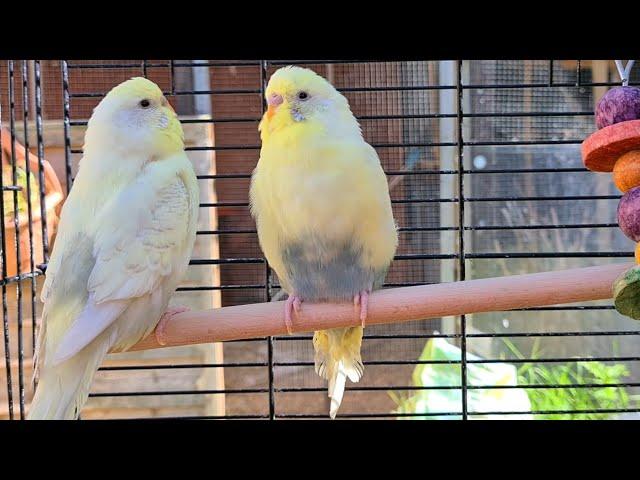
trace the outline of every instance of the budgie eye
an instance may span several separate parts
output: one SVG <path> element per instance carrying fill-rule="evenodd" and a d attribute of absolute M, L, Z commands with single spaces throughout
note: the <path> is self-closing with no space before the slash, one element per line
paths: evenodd
<path fill-rule="evenodd" d="M 149 100 L 148 99 L 144 99 L 139 102 L 140 107 L 144 108 L 148 108 L 150 105 L 151 104 Z"/>
<path fill-rule="evenodd" d="M 302 100 L 306 100 L 307 99 L 309 95 L 308 96 L 307 92 L 302 91 L 297 94 L 298 99 Z"/>

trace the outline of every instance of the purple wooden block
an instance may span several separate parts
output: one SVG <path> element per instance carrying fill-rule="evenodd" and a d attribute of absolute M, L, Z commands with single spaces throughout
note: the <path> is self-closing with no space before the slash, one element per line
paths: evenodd
<path fill-rule="evenodd" d="M 640 187 L 635 187 L 628 191 L 620 200 L 617 211 L 617 214 L 619 226 L 625 235 L 629 238 L 637 242 L 640 241 Z"/>
<path fill-rule="evenodd" d="M 640 89 L 635 87 L 625 86 L 620 86 L 608 90 L 598 102 L 595 113 L 596 125 L 598 129 L 621 122 L 631 120 L 640 119 Z"/>

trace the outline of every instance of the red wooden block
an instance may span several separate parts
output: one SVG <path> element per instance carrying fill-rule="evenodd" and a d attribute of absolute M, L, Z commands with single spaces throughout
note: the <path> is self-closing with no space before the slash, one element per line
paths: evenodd
<path fill-rule="evenodd" d="M 595 132 L 584 140 L 582 144 L 582 158 L 585 165 L 589 170 L 600 172 L 611 172 L 618 158 L 629 151 L 640 149 L 640 120 L 631 120 L 614 124 L 603 128 Z"/>

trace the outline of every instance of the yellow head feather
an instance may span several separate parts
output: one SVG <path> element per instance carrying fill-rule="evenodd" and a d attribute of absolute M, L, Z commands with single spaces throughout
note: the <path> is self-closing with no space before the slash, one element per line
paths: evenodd
<path fill-rule="evenodd" d="M 271 77 L 265 92 L 265 97 L 268 102 L 275 97 L 281 97 L 281 103 L 269 106 L 260 123 L 259 128 L 263 143 L 278 136 L 282 141 L 291 140 L 300 140 L 301 136 L 317 134 L 327 134 L 330 130 L 332 137 L 340 133 L 348 135 L 353 134 L 360 135 L 359 125 L 351 113 L 347 99 L 339 92 L 325 79 L 310 69 L 292 66 L 288 66 L 277 70 Z"/>
<path fill-rule="evenodd" d="M 123 82 L 112 88 L 105 98 L 119 98 L 123 99 L 138 98 L 146 98 L 159 101 L 163 98 L 163 94 L 157 84 L 143 77 L 135 77 Z"/>
<path fill-rule="evenodd" d="M 122 143 L 136 145 L 146 148 L 153 146 L 152 150 L 158 153 L 167 153 L 184 149 L 184 136 L 182 128 L 175 112 L 157 85 L 150 80 L 140 77 L 135 77 L 112 88 L 95 109 L 89 122 L 85 140 L 87 144 L 94 139 L 96 144 L 106 142 Z"/>

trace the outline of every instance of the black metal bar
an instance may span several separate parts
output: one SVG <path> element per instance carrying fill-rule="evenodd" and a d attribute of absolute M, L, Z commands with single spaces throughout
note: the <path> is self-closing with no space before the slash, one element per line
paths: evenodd
<path fill-rule="evenodd" d="M 264 290 L 267 284 L 256 284 L 254 285 L 223 285 L 201 286 L 183 287 L 179 287 L 176 291 L 218 291 L 238 290 L 255 289 L 259 289 Z"/>
<path fill-rule="evenodd" d="M 23 280 L 38 276 L 44 274 L 39 271 L 33 271 L 35 272 L 30 272 L 5 278 L 0 280 L 0 285 L 9 285 L 13 283 L 19 282 Z"/>
<path fill-rule="evenodd" d="M 85 63 L 79 64 L 69 63 L 68 66 L 69 69 L 107 69 L 105 70 L 114 69 L 124 69 L 122 68 L 139 69 L 141 64 L 140 63 L 126 63 L 106 64 L 102 63 L 94 64 Z M 147 63 L 146 67 L 160 68 L 169 66 L 165 63 Z"/>
<path fill-rule="evenodd" d="M 414 413 L 390 413 L 386 412 L 384 413 L 371 413 L 337 414 L 336 418 L 346 419 L 351 418 L 393 418 L 416 417 L 428 417 L 451 416 L 461 416 L 461 412 L 436 412 Z M 277 415 L 277 418 L 304 419 L 329 419 L 329 414 L 295 414 L 281 414 Z"/>
<path fill-rule="evenodd" d="M 463 170 L 464 175 L 508 174 L 531 173 L 575 173 L 580 172 L 585 173 L 589 172 L 586 168 L 578 167 L 570 168 L 539 168 L 519 169 L 515 168 L 509 169 L 493 169 L 471 170 Z M 398 170 L 386 170 L 385 174 L 389 176 L 402 175 L 457 175 L 459 170 L 421 170 L 417 169 L 412 171 Z M 226 179 L 251 178 L 251 173 L 229 173 L 225 174 L 198 175 L 198 179 Z"/>
<path fill-rule="evenodd" d="M 506 362 L 511 363 L 548 363 L 569 362 L 573 363 L 578 362 L 635 362 L 640 361 L 640 357 L 627 356 L 625 357 L 567 357 L 545 358 L 521 358 L 499 359 L 468 360 L 468 363 L 486 364 L 493 363 L 502 363 Z"/>
<path fill-rule="evenodd" d="M 511 225 L 507 226 L 491 225 L 486 226 L 480 225 L 465 226 L 464 230 L 475 231 L 512 230 L 542 230 L 565 229 L 597 228 L 618 228 L 618 223 L 592 223 L 590 224 L 560 224 L 556 225 L 552 224 L 546 225 Z"/>
<path fill-rule="evenodd" d="M 208 265 L 231 264 L 247 264 L 264 263 L 265 260 L 262 258 L 227 258 L 225 259 L 191 259 L 189 265 Z"/>
<path fill-rule="evenodd" d="M 424 91 L 450 89 L 454 89 L 456 87 L 449 86 L 427 85 L 414 86 L 366 87 L 353 87 L 337 88 L 338 92 L 347 93 L 386 92 L 391 91 Z M 237 89 L 218 89 L 196 90 L 183 90 L 175 91 L 172 95 L 237 95 L 262 94 L 262 88 L 239 88 Z M 105 96 L 105 92 L 79 92 L 71 94 L 71 98 L 101 98 Z"/>
<path fill-rule="evenodd" d="M 41 229 L 43 249 L 43 262 L 46 266 L 49 260 L 49 245 L 46 201 L 46 182 L 44 174 L 44 153 L 42 100 L 41 69 L 40 60 L 35 60 L 34 70 L 35 76 L 35 95 L 36 117 L 37 150 L 38 162 L 38 181 L 40 198 Z M 35 354 L 36 340 L 36 327 L 32 332 L 33 350 Z M 41 272 L 33 272 L 38 274 Z"/>
<path fill-rule="evenodd" d="M 469 225 L 462 227 L 467 231 L 482 231 L 505 230 L 542 230 L 565 229 L 600 228 L 618 228 L 618 223 L 591 223 L 587 224 L 562 224 L 532 225 L 510 225 L 506 226 L 496 225 Z M 452 231 L 456 231 L 460 228 L 456 226 L 442 227 L 399 227 L 398 231 L 402 233 L 423 232 Z M 247 234 L 255 234 L 258 232 L 254 229 L 240 229 L 236 230 L 199 230 L 196 235 L 224 235 Z"/>
<path fill-rule="evenodd" d="M 544 111 L 539 112 L 501 112 L 467 113 L 463 114 L 463 118 L 500 118 L 523 117 L 561 117 L 594 116 L 593 111 L 554 111 L 550 112 Z M 391 120 L 424 119 L 458 118 L 456 114 L 449 114 L 433 113 L 433 114 L 373 115 L 355 115 L 356 119 L 360 121 Z M 231 117 L 223 118 L 209 118 L 181 119 L 181 123 L 186 124 L 205 124 L 228 123 L 248 123 L 252 122 L 259 123 L 260 117 Z M 75 120 L 71 122 L 71 126 L 86 126 L 88 122 L 85 120 Z M 171 90 L 165 94 L 169 95 L 176 95 L 173 85 Z M 76 94 L 76 98 L 83 94 Z"/>
<path fill-rule="evenodd" d="M 202 416 L 166 416 L 148 418 L 150 417 L 134 418 L 122 418 L 126 420 L 137 420 L 152 421 L 156 420 L 160 421 L 173 420 L 238 420 L 261 419 L 270 419 L 267 414 L 264 415 L 256 414 L 236 415 L 209 416 L 204 415 Z"/>
<path fill-rule="evenodd" d="M 517 89 L 538 88 L 543 89 L 550 88 L 546 83 L 524 83 L 502 84 L 496 83 L 498 84 L 470 84 L 463 87 L 465 90 L 470 89 L 480 89 L 484 90 L 497 89 Z M 567 82 L 555 83 L 551 88 L 599 87 L 609 87 L 618 86 L 620 82 L 585 82 L 581 81 L 580 84 Z M 640 85 L 640 82 L 629 82 L 629 85 L 634 86 Z"/>
<path fill-rule="evenodd" d="M 38 184 L 40 195 L 40 223 L 42 238 L 42 261 L 45 266 L 49 263 L 49 228 L 47 224 L 46 187 L 46 182 L 44 174 L 44 136 L 42 122 L 42 75 L 40 65 L 40 60 L 35 60 L 34 63 L 36 106 L 36 135 L 38 147 Z M 36 322 L 31 333 L 32 349 L 32 354 L 35 355 L 37 338 L 36 333 L 38 327 L 36 318 Z M 34 375 L 33 380 L 33 388 L 37 388 L 38 382 Z M 43 272 L 33 271 L 33 275 L 39 275 Z"/>
<path fill-rule="evenodd" d="M 555 196 L 509 197 L 505 196 L 501 197 L 465 197 L 464 202 L 506 202 L 535 201 L 563 201 L 586 200 L 618 200 L 622 197 L 619 195 L 578 195 L 574 196 Z M 415 199 L 392 199 L 390 203 L 397 204 L 434 203 L 442 203 L 459 202 L 458 198 L 419 198 Z M 212 202 L 199 204 L 201 208 L 214 208 L 237 207 L 249 208 L 249 202 L 227 202 Z"/>
<path fill-rule="evenodd" d="M 274 382 L 275 377 L 274 354 L 274 336 L 269 336 L 267 340 L 268 357 L 269 405 L 269 416 L 270 420 L 274 420 L 276 411 L 275 402 L 275 389 Z M 266 108 L 266 101 L 265 94 L 268 83 L 268 70 L 269 62 L 263 59 L 260 63 L 260 88 L 259 92 L 261 97 L 261 115 L 264 115 Z M 265 283 L 264 288 L 265 298 L 267 302 L 271 301 L 270 286 L 270 266 L 265 258 Z"/>
<path fill-rule="evenodd" d="M 25 151 L 25 172 L 27 180 L 26 190 L 27 202 L 28 234 L 29 256 L 29 269 L 31 273 L 35 271 L 33 236 L 33 218 L 31 198 L 32 191 L 31 184 L 31 176 L 32 174 L 30 165 L 29 122 L 30 115 L 29 100 L 29 84 L 27 60 L 22 60 L 22 84 L 24 143 Z M 30 295 L 31 317 L 32 345 L 32 353 L 34 349 L 33 343 L 35 339 L 36 319 L 36 275 L 30 276 Z M 23 385 L 24 383 L 24 376 L 23 357 L 19 362 L 19 374 L 22 378 Z M 23 388 L 22 401 L 24 411 L 24 390 Z M 18 339 L 22 344 L 21 334 Z M 23 352 L 24 348 L 18 349 Z"/>
<path fill-rule="evenodd" d="M 175 85 L 175 69 L 176 67 L 175 60 L 170 60 L 170 72 L 171 84 L 170 91 L 171 95 L 175 95 L 176 88 Z"/>
<path fill-rule="evenodd" d="M 594 383 L 584 384 L 530 384 L 502 385 L 467 385 L 466 389 L 473 390 L 498 390 L 521 389 L 533 389 L 537 390 L 552 389 L 558 389 L 581 388 L 585 389 L 604 388 L 640 387 L 640 383 L 632 382 L 621 382 L 601 384 Z M 426 386 L 404 385 L 363 386 L 352 385 L 345 387 L 345 391 L 423 391 L 446 390 L 457 390 L 461 389 L 461 385 L 448 385 Z M 281 393 L 311 393 L 324 392 L 326 389 L 322 387 L 288 387 L 275 390 Z"/>
<path fill-rule="evenodd" d="M 463 63 L 460 59 L 456 64 L 457 88 L 457 101 L 456 103 L 458 116 L 457 121 L 457 166 L 459 171 L 458 180 L 458 249 L 459 253 L 458 264 L 458 279 L 463 282 L 466 278 L 466 259 L 464 230 L 465 216 L 464 169 L 464 142 L 463 119 L 462 115 L 464 110 L 463 101 L 462 77 L 463 73 Z M 460 315 L 460 321 L 461 381 L 462 389 L 461 393 L 462 405 L 462 415 L 464 421 L 468 418 L 467 392 L 467 364 L 466 353 L 467 349 L 466 340 L 466 315 Z"/>
<path fill-rule="evenodd" d="M 176 63 L 175 66 L 180 68 L 201 67 L 232 67 L 255 66 L 261 66 L 261 61 L 256 60 L 252 61 L 248 61 L 236 61 L 232 62 L 228 61 L 222 61 L 190 63 Z"/>
<path fill-rule="evenodd" d="M 582 86 L 581 79 L 581 60 L 577 60 L 576 71 L 576 82 L 575 86 L 577 87 L 581 87 Z"/>
<path fill-rule="evenodd" d="M 7 293 L 7 284 L 2 282 L 2 301 L 3 323 L 3 334 L 5 361 L 7 394 L 8 410 L 9 418 L 11 421 L 14 417 L 13 404 L 13 382 L 11 366 L 11 361 L 10 338 Z M 1 243 L 2 247 L 1 251 L 2 261 L 2 280 L 4 280 L 7 276 L 6 233 L 4 195 L 3 200 L 0 204 L 0 212 L 2 216 L 2 222 L 1 226 L 2 234 Z M 0 177 L 0 186 L 4 188 L 4 173 Z M 0 152 L 4 151 L 1 136 L 0 137 Z M 0 116 L 0 129 L 2 126 L 2 120 Z M 3 163 L 2 168 L 5 168 Z"/>
<path fill-rule="evenodd" d="M 625 413 L 635 413 L 640 412 L 640 409 L 636 408 L 622 409 L 586 409 L 564 410 L 548 410 L 526 411 L 518 412 L 520 411 L 498 411 L 476 412 L 471 412 L 470 414 L 475 416 L 486 415 L 520 415 L 525 414 L 540 415 L 563 414 L 580 414 Z"/>
<path fill-rule="evenodd" d="M 366 87 L 351 87 L 337 88 L 338 92 L 345 93 L 386 92 L 419 91 L 458 90 L 456 85 L 417 85 L 413 86 Z M 261 89 L 255 88 L 241 88 L 237 89 L 184 90 L 174 92 L 173 95 L 222 95 L 259 94 Z M 515 83 L 513 84 L 469 84 L 462 87 L 463 90 L 475 90 L 480 89 L 484 90 L 499 89 L 518 89 L 549 88 L 546 83 Z M 579 85 L 564 82 L 566 83 L 556 83 L 550 88 L 584 87 L 609 87 L 618 85 L 617 83 L 611 82 L 584 82 Z M 100 98 L 105 96 L 107 92 L 78 92 L 73 94 L 71 98 Z M 639 86 L 640 82 L 629 82 L 629 86 Z M 163 92 L 163 94 L 169 94 L 169 92 Z"/>
<path fill-rule="evenodd" d="M 497 197 L 474 197 L 466 198 L 465 201 L 470 202 L 500 202 L 507 201 L 511 202 L 522 201 L 564 201 L 587 200 L 618 200 L 622 197 L 619 195 L 577 195 L 573 196 L 541 196 L 521 197 L 515 196 L 511 197 L 507 196 Z"/>
<path fill-rule="evenodd" d="M 527 411 L 506 411 L 468 412 L 468 416 L 499 415 L 523 415 L 527 414 L 536 415 L 565 414 L 582 414 L 605 413 L 633 413 L 640 412 L 640 409 L 634 408 L 629 409 L 619 409 L 567 410 L 549 410 Z M 430 417 L 453 416 L 462 416 L 462 412 L 431 412 L 409 413 L 386 413 L 337 414 L 336 418 L 407 418 Z M 316 419 L 327 419 L 330 417 L 325 414 L 279 414 L 277 418 Z"/>
<path fill-rule="evenodd" d="M 65 161 L 66 183 L 66 190 L 68 195 L 72 185 L 72 177 L 71 154 L 76 152 L 71 149 L 70 130 L 70 105 L 69 82 L 68 66 L 66 60 L 62 60 L 61 63 L 63 96 L 63 115 L 64 129 Z"/>
<path fill-rule="evenodd" d="M 468 338 L 505 338 L 528 337 L 571 337 L 594 336 L 636 336 L 640 335 L 640 331 L 600 331 L 596 332 L 576 331 L 569 332 L 526 332 L 504 333 L 471 334 L 467 335 Z"/>
<path fill-rule="evenodd" d="M 178 364 L 139 365 L 111 366 L 104 366 L 99 368 L 100 371 L 118 371 L 141 370 L 155 370 L 178 369 L 211 368 L 246 368 L 263 367 L 268 366 L 268 362 L 255 362 L 243 363 L 239 362 L 235 363 L 224 362 L 221 363 L 210 364 L 202 363 L 191 364 L 193 363 Z"/>
<path fill-rule="evenodd" d="M 264 290 L 266 284 L 242 284 L 238 285 L 204 285 L 184 287 L 178 287 L 177 290 L 182 292 L 209 291 L 250 290 Z M 421 282 L 385 282 L 382 287 L 389 288 L 416 286 L 433 285 L 438 282 L 434 282 L 423 281 Z M 519 309 L 513 309 L 508 311 L 523 311 L 528 310 L 532 311 L 549 310 L 566 310 L 579 309 L 583 310 L 589 308 L 585 307 L 568 306 L 566 307 L 534 307 Z M 594 309 L 610 309 L 614 307 L 590 307 Z M 276 286 L 272 284 L 271 287 Z"/>
<path fill-rule="evenodd" d="M 512 253 L 478 253 L 466 254 L 466 258 L 471 259 L 484 259 L 507 258 L 599 258 L 603 257 L 608 258 L 620 258 L 618 257 L 630 258 L 634 256 L 632 252 L 534 252 L 530 253 L 514 252 Z"/>
<path fill-rule="evenodd" d="M 466 253 L 464 258 L 469 259 L 521 258 L 628 258 L 633 257 L 633 252 L 627 251 L 612 251 L 610 252 L 535 252 L 527 254 L 522 252 L 502 253 Z M 189 264 L 192 265 L 210 265 L 233 264 L 258 264 L 266 262 L 263 258 L 223 258 L 221 259 L 192 259 Z M 453 259 L 460 258 L 460 254 L 402 254 L 394 256 L 394 260 L 422 260 Z"/>
<path fill-rule="evenodd" d="M 516 363 L 520 364 L 533 363 L 554 363 L 567 362 L 571 363 L 580 362 L 635 362 L 640 361 L 640 357 L 626 356 L 624 357 L 561 357 L 539 358 L 507 358 L 493 359 L 465 360 L 466 364 Z M 363 361 L 364 366 L 371 365 L 452 365 L 461 364 L 463 360 L 374 360 L 372 361 Z M 314 366 L 314 362 L 304 361 L 298 361 L 296 362 L 276 362 L 275 366 L 286 367 Z M 462 337 L 459 334 L 458 338 Z"/>
<path fill-rule="evenodd" d="M 18 364 L 19 410 L 20 420 L 24 419 L 24 364 L 23 328 L 22 295 L 22 286 L 21 282 L 16 282 L 16 305 L 18 345 Z M 10 59 L 8 63 L 9 87 L 9 102 L 11 145 L 11 161 L 12 181 L 15 186 L 18 182 L 16 152 L 16 140 L 15 93 L 15 84 L 14 61 Z M 22 258 L 20 247 L 20 224 L 18 196 L 18 191 L 13 191 L 13 210 L 15 236 L 16 267 L 18 272 L 20 271 Z"/>
<path fill-rule="evenodd" d="M 244 394 L 269 393 L 269 388 L 252 388 L 250 389 L 219 389 L 197 390 L 181 390 L 159 391 L 140 391 L 118 392 L 106 392 L 92 393 L 88 396 L 91 398 L 108 397 L 128 397 L 151 396 L 185 395 L 196 395 Z"/>

